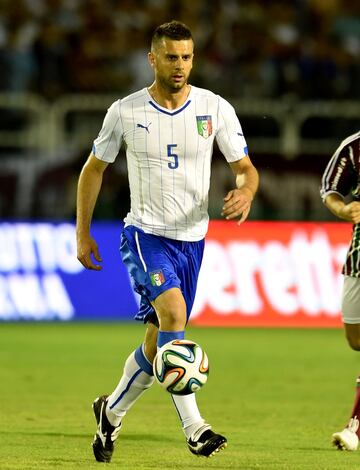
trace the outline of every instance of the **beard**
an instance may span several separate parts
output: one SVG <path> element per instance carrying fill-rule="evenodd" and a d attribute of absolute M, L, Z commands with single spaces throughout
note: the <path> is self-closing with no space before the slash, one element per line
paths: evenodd
<path fill-rule="evenodd" d="M 187 84 L 187 78 L 189 78 L 185 76 L 179 81 L 174 81 L 172 77 L 169 78 L 165 77 L 158 76 L 157 78 L 159 82 L 163 89 L 164 89 L 170 93 L 175 93 L 181 91 Z"/>

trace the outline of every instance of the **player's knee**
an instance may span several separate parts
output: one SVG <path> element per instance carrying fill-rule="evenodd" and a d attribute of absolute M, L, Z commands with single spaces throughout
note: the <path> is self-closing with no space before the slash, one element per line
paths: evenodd
<path fill-rule="evenodd" d="M 186 322 L 186 313 L 181 306 L 173 305 L 163 310 L 160 314 L 160 326 L 162 330 L 179 330 L 184 329 Z"/>
<path fill-rule="evenodd" d="M 159 322 L 160 329 L 164 331 L 179 331 L 184 329 L 186 325 L 186 309 L 187 309 L 185 300 L 181 292 L 178 288 L 171 288 L 159 295 L 154 302 L 154 306 Z"/>

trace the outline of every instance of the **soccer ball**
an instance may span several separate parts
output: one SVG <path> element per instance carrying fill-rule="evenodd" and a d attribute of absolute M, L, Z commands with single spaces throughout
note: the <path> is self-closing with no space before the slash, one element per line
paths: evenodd
<path fill-rule="evenodd" d="M 201 347 L 197 343 L 187 340 L 173 340 L 162 346 L 158 351 L 153 363 L 154 375 L 160 386 L 172 394 L 179 395 L 187 395 L 197 391 L 206 383 L 209 371 L 208 357 Z"/>

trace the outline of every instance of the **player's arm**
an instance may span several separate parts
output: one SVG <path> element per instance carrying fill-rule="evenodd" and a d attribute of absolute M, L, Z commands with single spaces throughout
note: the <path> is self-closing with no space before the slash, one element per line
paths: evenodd
<path fill-rule="evenodd" d="M 360 222 L 360 202 L 354 201 L 346 203 L 341 195 L 337 193 L 330 193 L 324 198 L 324 203 L 329 210 L 336 216 L 344 220 L 351 222 L 355 224 Z"/>
<path fill-rule="evenodd" d="M 93 262 L 92 255 L 98 263 L 102 261 L 96 242 L 91 236 L 90 231 L 90 227 L 93 213 L 103 179 L 103 174 L 109 163 L 100 160 L 91 154 L 83 167 L 79 177 L 77 193 L 77 220 L 76 224 L 77 246 L 77 257 L 86 269 L 101 270 L 101 266 Z"/>
<path fill-rule="evenodd" d="M 321 198 L 326 206 L 333 214 L 341 219 L 354 223 L 360 223 L 360 202 L 354 201 L 347 203 L 345 197 L 351 194 L 353 188 L 357 187 L 358 172 L 354 164 L 354 160 L 352 157 L 352 146 L 344 141 L 335 152 L 331 158 L 322 176 L 320 191 Z"/>
<path fill-rule="evenodd" d="M 248 156 L 247 156 L 239 160 L 229 164 L 235 176 L 236 184 L 236 189 L 230 190 L 224 199 L 224 204 L 222 214 L 227 219 L 232 219 L 240 217 L 238 224 L 240 224 L 246 220 L 250 211 L 252 201 L 258 188 L 259 182 L 259 174 Z"/>

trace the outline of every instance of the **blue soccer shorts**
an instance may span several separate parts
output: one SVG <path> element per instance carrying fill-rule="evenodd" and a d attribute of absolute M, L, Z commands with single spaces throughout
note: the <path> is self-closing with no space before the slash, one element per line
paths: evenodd
<path fill-rule="evenodd" d="M 171 288 L 178 287 L 181 291 L 186 303 L 188 320 L 193 306 L 198 278 L 204 250 L 204 240 L 192 242 L 174 240 L 146 233 L 137 227 L 131 225 L 124 228 L 121 235 L 121 243 L 120 250 L 123 261 L 129 272 L 133 288 L 141 297 L 139 312 L 135 315 L 136 320 L 158 324 L 156 314 L 150 302 L 163 292 Z"/>

